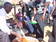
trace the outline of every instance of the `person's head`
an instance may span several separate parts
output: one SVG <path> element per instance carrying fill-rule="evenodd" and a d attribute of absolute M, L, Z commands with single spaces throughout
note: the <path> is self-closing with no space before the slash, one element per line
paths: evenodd
<path fill-rule="evenodd" d="M 19 1 L 19 5 L 22 6 L 23 6 L 23 1 Z"/>
<path fill-rule="evenodd" d="M 12 8 L 12 4 L 8 2 L 4 3 L 4 8 L 7 14 L 8 13 L 10 12 Z"/>
<path fill-rule="evenodd" d="M 22 13 L 22 9 L 19 8 L 18 11 L 20 13 Z"/>

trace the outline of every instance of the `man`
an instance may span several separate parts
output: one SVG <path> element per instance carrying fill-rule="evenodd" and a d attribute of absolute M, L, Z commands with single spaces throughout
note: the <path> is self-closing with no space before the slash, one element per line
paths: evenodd
<path fill-rule="evenodd" d="M 33 21 L 34 22 L 35 20 L 37 20 L 38 24 L 35 24 L 36 26 L 34 26 L 34 32 L 36 32 L 36 35 L 37 35 L 37 39 L 38 37 L 42 37 L 43 38 L 43 31 L 42 31 L 44 26 L 44 22 L 41 20 L 41 16 L 42 16 L 42 10 L 41 10 L 42 8 L 41 8 L 41 5 L 44 5 L 41 3 L 41 0 L 34 0 L 34 1 L 32 1 L 29 3 L 29 11 L 30 11 L 31 21 Z M 39 11 L 38 11 L 39 8 L 41 10 L 41 13 L 39 14 Z M 37 32 L 37 28 L 40 33 Z M 36 27 L 36 26 L 38 26 Z M 38 24 L 39 24 L 39 25 Z"/>
<path fill-rule="evenodd" d="M 48 31 L 52 32 L 52 31 L 50 31 L 50 28 L 51 28 L 51 30 L 52 30 L 52 25 L 54 24 L 52 23 L 52 17 L 50 16 L 50 13 L 51 13 L 53 7 L 53 0 L 46 0 L 45 7 L 44 7 L 44 13 L 42 17 L 42 20 L 44 20 L 45 26 L 44 26 L 44 38 L 43 39 L 44 41 L 48 41 L 48 40 L 51 41 L 51 40 L 48 39 L 48 37 L 50 38 L 50 36 L 49 35 L 51 34 Z M 47 29 L 49 30 L 47 31 Z M 46 35 L 48 35 L 48 37 Z M 49 34 L 46 33 L 49 33 Z M 51 20 L 50 19 L 51 19 Z M 47 38 L 47 39 L 46 39 Z"/>
<path fill-rule="evenodd" d="M 53 5 L 54 5 L 50 14 L 50 16 L 53 16 L 53 30 L 52 34 L 54 38 L 55 39 L 51 41 L 54 42 L 56 42 L 56 0 L 53 1 Z"/>
<path fill-rule="evenodd" d="M 53 4 L 53 0 L 46 0 L 44 11 L 44 13 L 42 19 L 46 19 L 47 18 L 49 21 L 50 17 L 49 16 L 52 10 Z M 46 15 L 46 18 L 45 17 Z"/>
<path fill-rule="evenodd" d="M 12 37 L 13 39 L 17 37 L 20 38 L 21 41 L 21 35 L 15 32 L 13 32 L 12 30 L 9 29 L 9 27 L 7 26 L 7 24 L 6 24 L 6 14 L 9 13 L 11 10 L 12 9 L 12 6 L 11 3 L 8 2 L 4 3 L 4 5 L 3 8 L 0 9 L 0 42 L 10 42 L 9 35 L 15 35 L 14 38 L 13 38 L 13 36 Z M 14 23 L 11 23 L 10 25 Z M 10 37 L 11 37 L 11 36 Z"/>

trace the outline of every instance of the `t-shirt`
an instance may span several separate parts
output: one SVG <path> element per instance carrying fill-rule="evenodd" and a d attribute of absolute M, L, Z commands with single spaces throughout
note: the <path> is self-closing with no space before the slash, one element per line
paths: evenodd
<path fill-rule="evenodd" d="M 31 10 L 31 14 L 33 14 L 34 8 L 35 7 L 38 13 L 39 8 L 42 12 L 42 10 L 41 10 L 44 5 L 43 4 L 40 0 L 40 2 L 35 1 L 31 1 L 28 5 L 29 7 L 30 12 Z"/>
<path fill-rule="evenodd" d="M 4 8 L 1 8 L 0 11 L 0 30 L 1 30 L 6 33 L 10 34 L 11 31 L 7 25 L 6 20 L 6 14 L 7 14 Z"/>
<path fill-rule="evenodd" d="M 36 1 L 32 1 L 28 3 L 29 7 L 29 9 L 30 7 L 32 11 L 34 7 L 39 7 L 37 5 L 41 3 Z"/>
<path fill-rule="evenodd" d="M 46 3 L 50 2 L 49 6 L 48 4 L 47 6 L 48 10 L 48 14 L 50 14 L 52 10 L 53 6 L 52 2 L 54 1 L 52 0 L 46 0 Z"/>
<path fill-rule="evenodd" d="M 52 4 L 53 0 L 46 0 L 46 2 L 51 2 Z"/>

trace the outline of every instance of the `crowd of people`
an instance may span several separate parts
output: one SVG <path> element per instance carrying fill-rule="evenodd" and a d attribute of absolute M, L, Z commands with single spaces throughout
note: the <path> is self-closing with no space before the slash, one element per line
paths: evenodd
<path fill-rule="evenodd" d="M 8 23 L 7 24 L 6 18 L 6 14 L 10 12 L 12 8 L 12 4 L 8 2 L 5 2 L 3 6 L 1 7 L 0 8 L 0 42 L 13 42 L 14 39 L 18 39 L 19 42 L 22 40 L 23 35 L 19 33 L 15 32 L 10 28 L 8 27 L 12 26 L 17 25 L 18 28 L 23 29 L 27 29 L 28 31 L 28 33 L 32 33 L 36 34 L 36 39 L 40 38 L 44 39 L 44 28 L 47 26 L 52 26 L 53 28 L 51 35 L 54 40 L 51 41 L 52 42 L 56 42 L 56 29 L 55 31 L 56 27 L 56 7 L 55 3 L 56 5 L 56 0 L 46 0 L 43 2 L 40 0 L 30 0 L 30 2 L 26 3 L 21 0 L 20 2 L 19 0 L 19 4 L 21 8 L 21 10 L 19 7 L 18 12 L 19 13 L 15 13 L 17 14 L 13 16 L 15 16 L 15 20 L 11 19 L 13 21 L 11 21 Z M 13 29 L 15 29 L 14 26 Z M 50 42 L 50 41 L 46 41 L 49 42 Z M 49 39 L 51 39 L 50 37 Z M 43 40 L 43 42 L 44 42 L 44 41 Z"/>

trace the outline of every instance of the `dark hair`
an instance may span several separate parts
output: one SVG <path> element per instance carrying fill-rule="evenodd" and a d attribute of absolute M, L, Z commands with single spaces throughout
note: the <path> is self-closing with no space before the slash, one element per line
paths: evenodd
<path fill-rule="evenodd" d="M 12 6 L 12 4 L 8 2 L 5 2 L 4 5 L 4 7 L 8 6 Z"/>
<path fill-rule="evenodd" d="M 4 8 L 7 14 L 8 13 L 10 12 L 12 8 L 12 4 L 8 2 L 5 2 L 3 8 L 4 6 Z"/>

